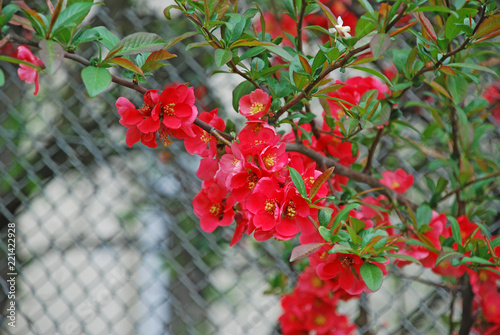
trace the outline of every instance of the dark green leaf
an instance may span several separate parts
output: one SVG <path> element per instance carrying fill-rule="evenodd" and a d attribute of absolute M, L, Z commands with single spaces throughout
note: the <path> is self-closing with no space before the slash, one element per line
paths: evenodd
<path fill-rule="evenodd" d="M 461 234 L 460 227 L 456 219 L 457 218 L 451 217 L 453 216 L 448 216 L 448 220 L 449 219 L 451 223 L 452 235 L 457 245 L 462 246 L 462 238 Z"/>
<path fill-rule="evenodd" d="M 305 185 L 302 177 L 298 171 L 291 167 L 288 167 L 292 181 L 298 191 L 302 197 L 307 198 L 307 193 Z"/>
<path fill-rule="evenodd" d="M 360 268 L 360 274 L 363 280 L 367 286 L 371 291 L 377 291 L 381 287 L 383 280 L 383 272 L 379 267 L 374 264 L 369 262 L 365 262 Z"/>
<path fill-rule="evenodd" d="M 2 69 L 0 69 L 0 87 L 3 86 L 4 86 L 5 82 L 5 77 L 4 73 Z"/>
<path fill-rule="evenodd" d="M 94 4 L 91 2 L 76 2 L 65 9 L 61 12 L 53 26 L 52 31 L 54 33 L 60 29 L 69 26 L 74 26 L 82 22 L 89 12 L 91 8 Z"/>

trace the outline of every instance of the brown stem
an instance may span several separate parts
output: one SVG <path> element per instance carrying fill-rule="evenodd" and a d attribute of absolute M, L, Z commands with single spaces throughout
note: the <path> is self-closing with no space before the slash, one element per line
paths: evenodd
<path fill-rule="evenodd" d="M 462 298 L 463 302 L 462 313 L 462 318 L 459 333 L 459 335 L 467 335 L 470 333 L 470 329 L 474 321 L 473 312 L 473 305 L 474 295 L 469 279 L 467 275 L 462 277 L 463 281 L 466 281 L 462 291 Z"/>
<path fill-rule="evenodd" d="M 439 202 L 443 201 L 453 195 L 463 190 L 467 187 L 475 183 L 482 181 L 500 176 L 500 171 L 496 171 L 496 172 L 490 174 L 482 177 L 471 180 L 467 182 L 463 185 L 456 188 L 442 197 L 439 201 Z"/>
<path fill-rule="evenodd" d="M 416 78 L 423 74 L 427 72 L 436 70 L 449 58 L 453 56 L 459 52 L 465 49 L 471 40 L 471 37 L 467 37 L 460 46 L 453 50 L 447 53 L 438 61 L 434 65 L 425 67 L 418 71 L 414 77 Z M 481 8 L 479 21 L 477 23 L 471 35 L 473 36 L 485 18 L 485 8 L 483 5 Z"/>
<path fill-rule="evenodd" d="M 325 165 L 326 167 L 335 166 L 335 173 L 366 184 L 374 188 L 382 188 L 387 195 L 396 199 L 398 203 L 410 206 L 411 208 L 416 210 L 418 206 L 400 194 L 396 194 L 395 192 L 384 185 L 377 179 L 371 176 L 351 169 L 341 164 L 335 160 L 324 156 L 320 153 L 312 149 L 300 144 L 288 143 L 286 145 L 287 151 L 299 152 L 309 157 L 317 162 L 321 166 Z"/>
<path fill-rule="evenodd" d="M 301 2 L 301 11 L 300 11 L 297 23 L 297 52 L 302 53 L 303 46 L 302 37 L 302 29 L 305 12 L 306 7 L 307 5 L 307 1 L 303 0 Z"/>
<path fill-rule="evenodd" d="M 371 146 L 369 150 L 366 164 L 363 170 L 363 174 L 364 173 L 370 174 L 370 173 L 372 162 L 376 148 L 382 136 L 384 129 L 385 128 L 380 128 L 382 129 L 378 129 L 377 133 Z"/>

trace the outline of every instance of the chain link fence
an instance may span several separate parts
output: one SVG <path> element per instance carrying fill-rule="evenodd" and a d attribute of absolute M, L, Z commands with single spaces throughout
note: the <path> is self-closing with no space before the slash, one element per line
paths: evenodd
<path fill-rule="evenodd" d="M 81 66 L 66 60 L 64 66 L 53 77 L 43 76 L 39 95 L 33 98 L 32 87 L 18 81 L 15 67 L 2 62 L 2 68 L 6 74 L 6 84 L 0 90 L 0 202 L 1 253 L 7 254 L 6 233 L 9 222 L 16 225 L 16 309 L 16 328 L 8 326 L 7 269 L 5 261 L 0 264 L 1 283 L 0 304 L 1 308 L 0 333 L 16 335 L 135 334 L 279 334 L 277 319 L 280 314 L 279 296 L 263 293 L 268 287 L 267 281 L 283 272 L 293 284 L 296 275 L 287 260 L 286 245 L 270 241 L 257 243 L 250 237 L 229 249 L 232 229 L 219 229 L 213 234 L 202 233 L 190 203 L 202 184 L 195 175 L 198 159 L 185 153 L 181 142 L 175 142 L 171 147 L 152 150 L 138 144 L 129 150 L 124 143 L 125 130 L 119 123 L 114 103 L 119 96 L 127 96 L 133 101 L 142 99 L 134 92 L 114 86 L 107 92 L 94 99 L 88 97 L 79 76 Z M 339 306 L 339 311 L 359 321 L 359 334 L 448 334 L 447 318 L 453 294 L 444 288 L 426 285 L 425 281 L 437 281 L 438 277 L 410 266 L 403 274 L 395 268 L 378 293 Z M 207 93 L 199 100 L 205 111 L 219 105 L 221 113 L 231 112 L 230 91 L 237 84 L 206 75 L 213 58 L 201 49 L 192 49 L 188 54 L 181 46 L 171 51 L 179 56 L 146 83 L 148 87 L 160 89 L 169 82 L 189 82 L 194 86 L 207 86 Z M 190 28 L 184 22 L 168 21 L 158 15 L 166 4 L 152 1 L 123 2 L 115 0 L 92 11 L 91 25 L 105 25 L 119 36 L 138 31 L 156 32 L 166 39 Z M 383 153 L 394 144 L 386 141 L 380 148 L 380 161 L 400 159 Z M 417 175 L 423 175 L 405 161 L 404 169 Z M 87 50 L 83 56 L 92 57 L 92 50 Z M 416 281 L 407 277 L 423 278 Z"/>

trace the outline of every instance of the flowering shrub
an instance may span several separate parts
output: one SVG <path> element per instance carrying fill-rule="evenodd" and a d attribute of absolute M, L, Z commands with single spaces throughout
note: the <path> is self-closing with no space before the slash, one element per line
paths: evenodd
<path fill-rule="evenodd" d="M 168 147 L 174 138 L 182 140 L 187 151 L 201 157 L 197 176 L 204 182 L 191 204 L 203 230 L 209 234 L 219 227 L 233 226 L 232 247 L 242 239 L 292 241 L 296 244 L 290 255 L 298 275 L 296 288 L 281 287 L 283 313 L 279 320 L 283 334 L 353 334 L 357 329 L 351 317 L 338 312 L 338 303 L 378 290 L 393 266 L 403 267 L 411 263 L 427 268 L 446 279 L 442 285 L 460 286 L 464 313 L 459 327 L 451 321 L 449 332 L 495 334 L 500 330 L 500 294 L 498 290 L 500 271 L 500 240 L 491 224 L 498 220 L 500 156 L 498 149 L 498 81 L 483 89 L 482 84 L 498 77 L 498 66 L 484 67 L 484 55 L 499 45 L 493 41 L 500 33 L 500 13 L 495 1 L 417 2 L 410 1 L 380 2 L 360 1 L 363 14 L 353 14 L 351 1 L 285 1 L 279 18 L 258 6 L 239 13 L 237 5 L 229 1 L 177 1 L 163 12 L 168 20 L 171 10 L 180 11 L 193 23 L 195 30 L 168 41 L 153 33 L 138 32 L 120 39 L 104 27 L 92 27 L 79 25 L 98 2 L 60 0 L 42 16 L 23 2 L 4 6 L 0 15 L 2 30 L 1 50 L 9 50 L 0 60 L 19 64 L 19 78 L 38 87 L 39 73 L 52 75 L 67 57 L 83 65 L 81 76 L 91 98 L 106 90 L 112 81 L 143 94 L 143 106 L 137 107 L 125 96 L 115 101 L 121 124 L 127 128 L 123 137 L 128 148 L 139 142 L 154 149 L 160 140 Z M 214 111 L 198 110 L 194 88 L 186 84 L 168 84 L 163 90 L 143 88 L 147 75 L 160 69 L 173 55 L 166 50 L 175 43 L 198 34 L 206 41 L 189 47 L 213 47 L 215 65 L 240 77 L 243 81 L 232 91 L 234 110 L 247 120 L 238 132 Z M 408 169 L 412 160 L 395 164 L 381 158 L 382 167 L 373 165 L 383 139 L 397 144 L 385 148 L 392 153 L 405 149 L 424 163 L 429 176 L 413 176 Z M 81 44 L 90 42 L 108 50 L 89 61 L 76 54 Z M 28 40 L 10 31 L 18 13 L 26 16 L 25 28 L 34 33 Z M 110 74 L 109 67 L 122 68 L 124 79 Z M 423 115 L 424 124 L 411 122 L 413 113 Z M 484 98 L 468 94 L 474 85 Z M 348 77 L 340 81 L 337 74 L 347 72 Z M 19 46 L 13 54 L 11 44 Z"/>

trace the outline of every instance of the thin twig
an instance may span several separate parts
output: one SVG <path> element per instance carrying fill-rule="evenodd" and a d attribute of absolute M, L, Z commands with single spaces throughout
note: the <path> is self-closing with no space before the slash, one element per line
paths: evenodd
<path fill-rule="evenodd" d="M 377 133 L 375 137 L 369 150 L 366 164 L 363 170 L 363 173 L 367 173 L 370 174 L 370 173 L 372 162 L 376 148 L 382 136 L 385 126 L 384 128 L 378 129 Z"/>
<path fill-rule="evenodd" d="M 439 202 L 443 201 L 451 196 L 456 193 L 461 191 L 467 187 L 475 183 L 482 181 L 500 176 L 500 171 L 496 171 L 496 172 L 490 174 L 482 177 L 471 180 L 467 182 L 463 185 L 456 188 L 445 195 L 439 200 Z"/>

